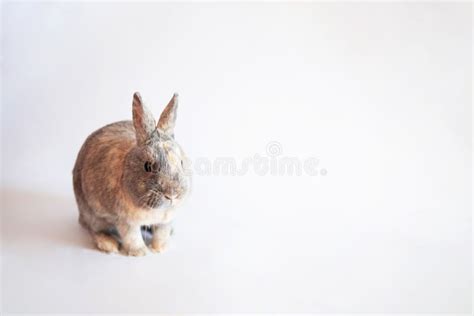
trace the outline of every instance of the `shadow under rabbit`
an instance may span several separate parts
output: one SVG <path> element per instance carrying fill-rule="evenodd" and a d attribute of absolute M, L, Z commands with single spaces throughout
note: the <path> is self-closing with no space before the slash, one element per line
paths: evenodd
<path fill-rule="evenodd" d="M 4 247 L 29 246 L 35 248 L 43 248 L 52 244 L 59 246 L 74 247 L 79 247 L 85 249 L 93 249 L 93 246 L 86 233 L 79 225 L 77 219 L 77 209 L 73 197 L 66 197 L 53 195 L 48 193 L 36 192 L 14 189 L 2 189 L 1 193 L 2 201 L 2 238 Z"/>
<path fill-rule="evenodd" d="M 1 193 L 2 201 L 2 237 L 4 247 L 28 246 L 34 249 L 42 249 L 46 247 L 50 248 L 51 245 L 73 247 L 92 250 L 96 250 L 87 230 L 82 227 L 78 222 L 78 213 L 76 203 L 73 197 L 69 197 L 59 196 L 48 193 L 36 192 L 13 189 L 2 189 Z M 151 241 L 151 227 L 142 227 L 142 236 L 148 245 Z M 117 233 L 113 231 L 109 232 L 117 238 Z"/>

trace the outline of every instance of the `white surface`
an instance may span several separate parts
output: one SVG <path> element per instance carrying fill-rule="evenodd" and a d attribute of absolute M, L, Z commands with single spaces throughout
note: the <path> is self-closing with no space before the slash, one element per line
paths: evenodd
<path fill-rule="evenodd" d="M 12 312 L 445 312 L 469 313 L 471 305 L 471 37 L 471 9 L 469 4 L 175 4 L 112 5 L 98 4 L 22 4 L 4 5 L 2 137 L 2 269 L 3 311 Z M 139 90 L 157 116 L 175 90 L 182 96 L 176 136 L 194 162 L 197 158 L 233 157 L 238 160 L 264 153 L 268 141 L 279 141 L 285 156 L 318 157 L 327 176 L 259 176 L 251 172 L 242 176 L 195 176 L 193 192 L 177 219 L 173 247 L 168 253 L 140 258 L 108 256 L 93 250 L 85 233 L 79 226 L 71 185 L 71 170 L 78 151 L 87 134 L 107 123 L 131 117 L 131 99 L 133 91 Z"/>

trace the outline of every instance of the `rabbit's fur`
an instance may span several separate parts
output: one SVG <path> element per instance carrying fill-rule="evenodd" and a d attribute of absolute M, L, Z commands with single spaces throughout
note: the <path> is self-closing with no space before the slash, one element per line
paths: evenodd
<path fill-rule="evenodd" d="M 120 250 L 123 254 L 137 256 L 146 255 L 148 249 L 143 239 L 141 230 L 143 226 L 151 226 L 152 237 L 149 247 L 152 252 L 159 252 L 165 249 L 172 230 L 171 223 L 176 207 L 186 194 L 190 186 L 190 176 L 185 167 L 187 159 L 182 149 L 174 139 L 174 128 L 177 112 L 177 95 L 175 94 L 162 113 L 157 124 L 149 110 L 145 107 L 139 94 L 135 93 L 133 97 L 133 121 L 122 121 L 110 124 L 94 132 L 87 138 L 78 155 L 73 172 L 73 185 L 79 212 L 79 221 L 91 234 L 97 247 L 104 252 L 116 252 Z"/>

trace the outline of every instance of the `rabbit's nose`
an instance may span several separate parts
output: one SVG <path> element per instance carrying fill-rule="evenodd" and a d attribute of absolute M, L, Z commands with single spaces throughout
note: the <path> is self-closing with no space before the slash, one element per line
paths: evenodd
<path fill-rule="evenodd" d="M 174 193 L 168 193 L 164 195 L 166 199 L 167 198 L 169 200 L 173 200 L 177 198 L 178 194 Z"/>

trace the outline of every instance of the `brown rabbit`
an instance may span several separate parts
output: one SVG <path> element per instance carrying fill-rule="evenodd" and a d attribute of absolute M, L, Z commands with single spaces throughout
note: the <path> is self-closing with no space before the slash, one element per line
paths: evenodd
<path fill-rule="evenodd" d="M 190 184 L 190 173 L 185 169 L 186 157 L 182 149 L 175 140 L 173 131 L 177 115 L 178 97 L 176 93 L 161 115 L 157 124 L 149 110 L 145 107 L 138 92 L 133 95 L 133 121 L 122 121 L 110 124 L 94 132 L 87 138 L 78 155 L 73 171 L 73 185 L 79 212 L 79 221 L 91 234 L 98 249 L 107 252 L 121 252 L 127 255 L 140 256 L 145 255 L 148 251 L 141 232 L 142 227 L 151 226 L 152 238 L 151 236 L 150 251 L 159 252 L 165 249 L 171 232 L 171 223 L 176 207 L 188 191 Z"/>

